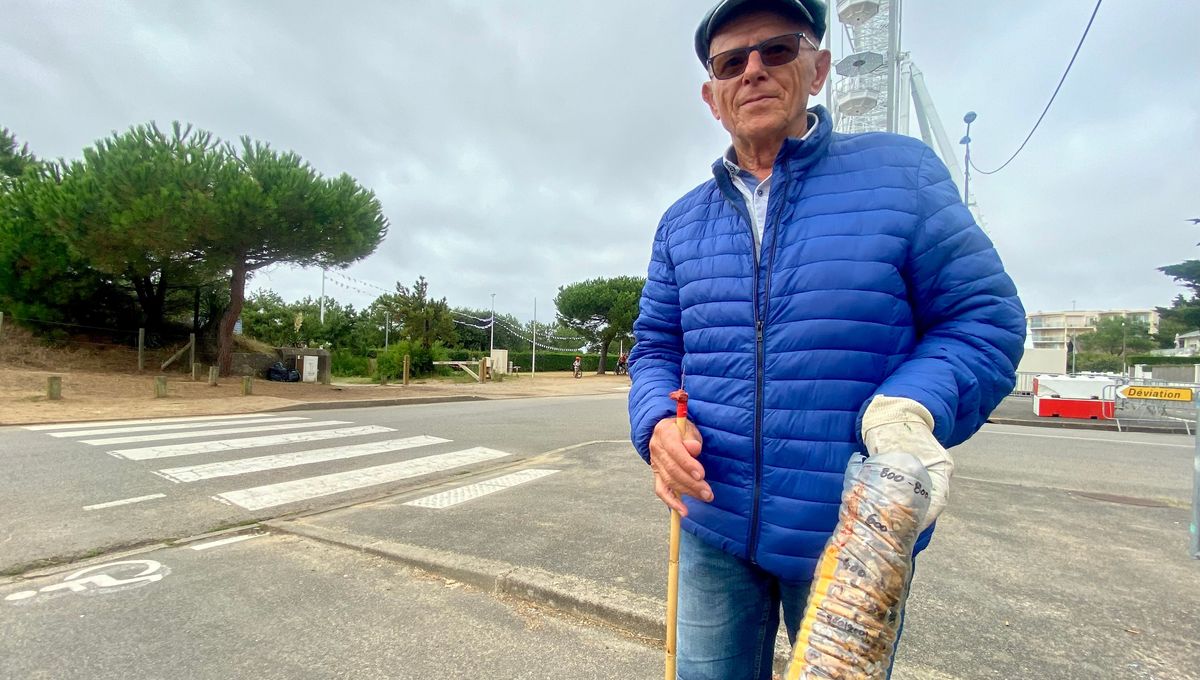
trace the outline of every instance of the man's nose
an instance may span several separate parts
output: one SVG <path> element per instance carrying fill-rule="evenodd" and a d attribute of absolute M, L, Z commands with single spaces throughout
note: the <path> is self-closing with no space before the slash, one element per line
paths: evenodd
<path fill-rule="evenodd" d="M 749 80 L 765 76 L 766 68 L 762 61 L 760 52 L 757 49 L 748 54 L 746 67 L 743 73 L 743 79 Z"/>

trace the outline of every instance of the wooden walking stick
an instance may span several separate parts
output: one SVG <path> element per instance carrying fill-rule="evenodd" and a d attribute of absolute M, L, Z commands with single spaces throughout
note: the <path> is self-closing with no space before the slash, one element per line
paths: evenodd
<path fill-rule="evenodd" d="M 670 528 L 667 593 L 665 647 L 666 660 L 665 667 L 665 680 L 676 680 L 676 627 L 678 596 L 680 528 L 681 518 L 678 510 L 672 509 L 670 515 Z M 677 402 L 676 424 L 682 437 L 686 431 L 687 415 L 687 393 L 682 388 L 671 393 L 670 397 Z"/>

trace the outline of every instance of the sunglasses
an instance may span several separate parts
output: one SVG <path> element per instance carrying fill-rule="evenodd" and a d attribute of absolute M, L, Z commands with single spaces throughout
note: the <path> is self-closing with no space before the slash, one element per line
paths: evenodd
<path fill-rule="evenodd" d="M 801 49 L 802 41 L 807 43 L 814 51 L 820 48 L 804 33 L 791 33 L 770 38 L 756 45 L 726 51 L 710 57 L 706 63 L 712 76 L 720 80 L 732 79 L 741 76 L 747 67 L 751 53 L 757 51 L 764 66 L 773 67 L 784 65 L 796 59 Z"/>

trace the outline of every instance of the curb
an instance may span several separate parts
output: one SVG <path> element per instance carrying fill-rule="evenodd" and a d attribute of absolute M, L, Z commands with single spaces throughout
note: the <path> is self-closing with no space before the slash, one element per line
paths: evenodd
<path fill-rule="evenodd" d="M 1105 432 L 1175 434 L 1189 434 L 1187 428 L 1177 425 L 1167 424 L 1163 426 L 1135 425 L 1128 425 L 1119 427 L 1114 423 L 1106 421 L 1078 420 L 1080 421 L 1065 420 L 1058 418 L 1048 418 L 1030 419 L 999 417 L 990 417 L 987 422 L 993 424 L 1065 429 L 1101 431 Z"/>
<path fill-rule="evenodd" d="M 651 640 L 662 641 L 665 628 L 665 603 L 620 589 L 603 586 L 589 580 L 496 561 L 323 528 L 290 520 L 274 520 L 261 523 L 270 529 L 368 553 L 447 578 L 466 583 L 490 593 L 509 596 L 588 619 L 597 621 Z"/>
<path fill-rule="evenodd" d="M 304 402 L 268 409 L 259 412 L 278 412 L 375 407 L 431 404 L 472 401 L 490 401 L 490 398 L 471 395 L 462 395 L 458 396 L 413 397 L 403 398 L 379 399 L 348 400 L 324 402 Z"/>

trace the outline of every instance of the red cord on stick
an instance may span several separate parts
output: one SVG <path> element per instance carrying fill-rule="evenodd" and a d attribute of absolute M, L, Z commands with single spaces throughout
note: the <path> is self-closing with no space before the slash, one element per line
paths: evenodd
<path fill-rule="evenodd" d="M 681 388 L 670 393 L 670 397 L 677 402 L 677 419 L 687 419 L 687 407 L 688 395 L 686 391 Z"/>

